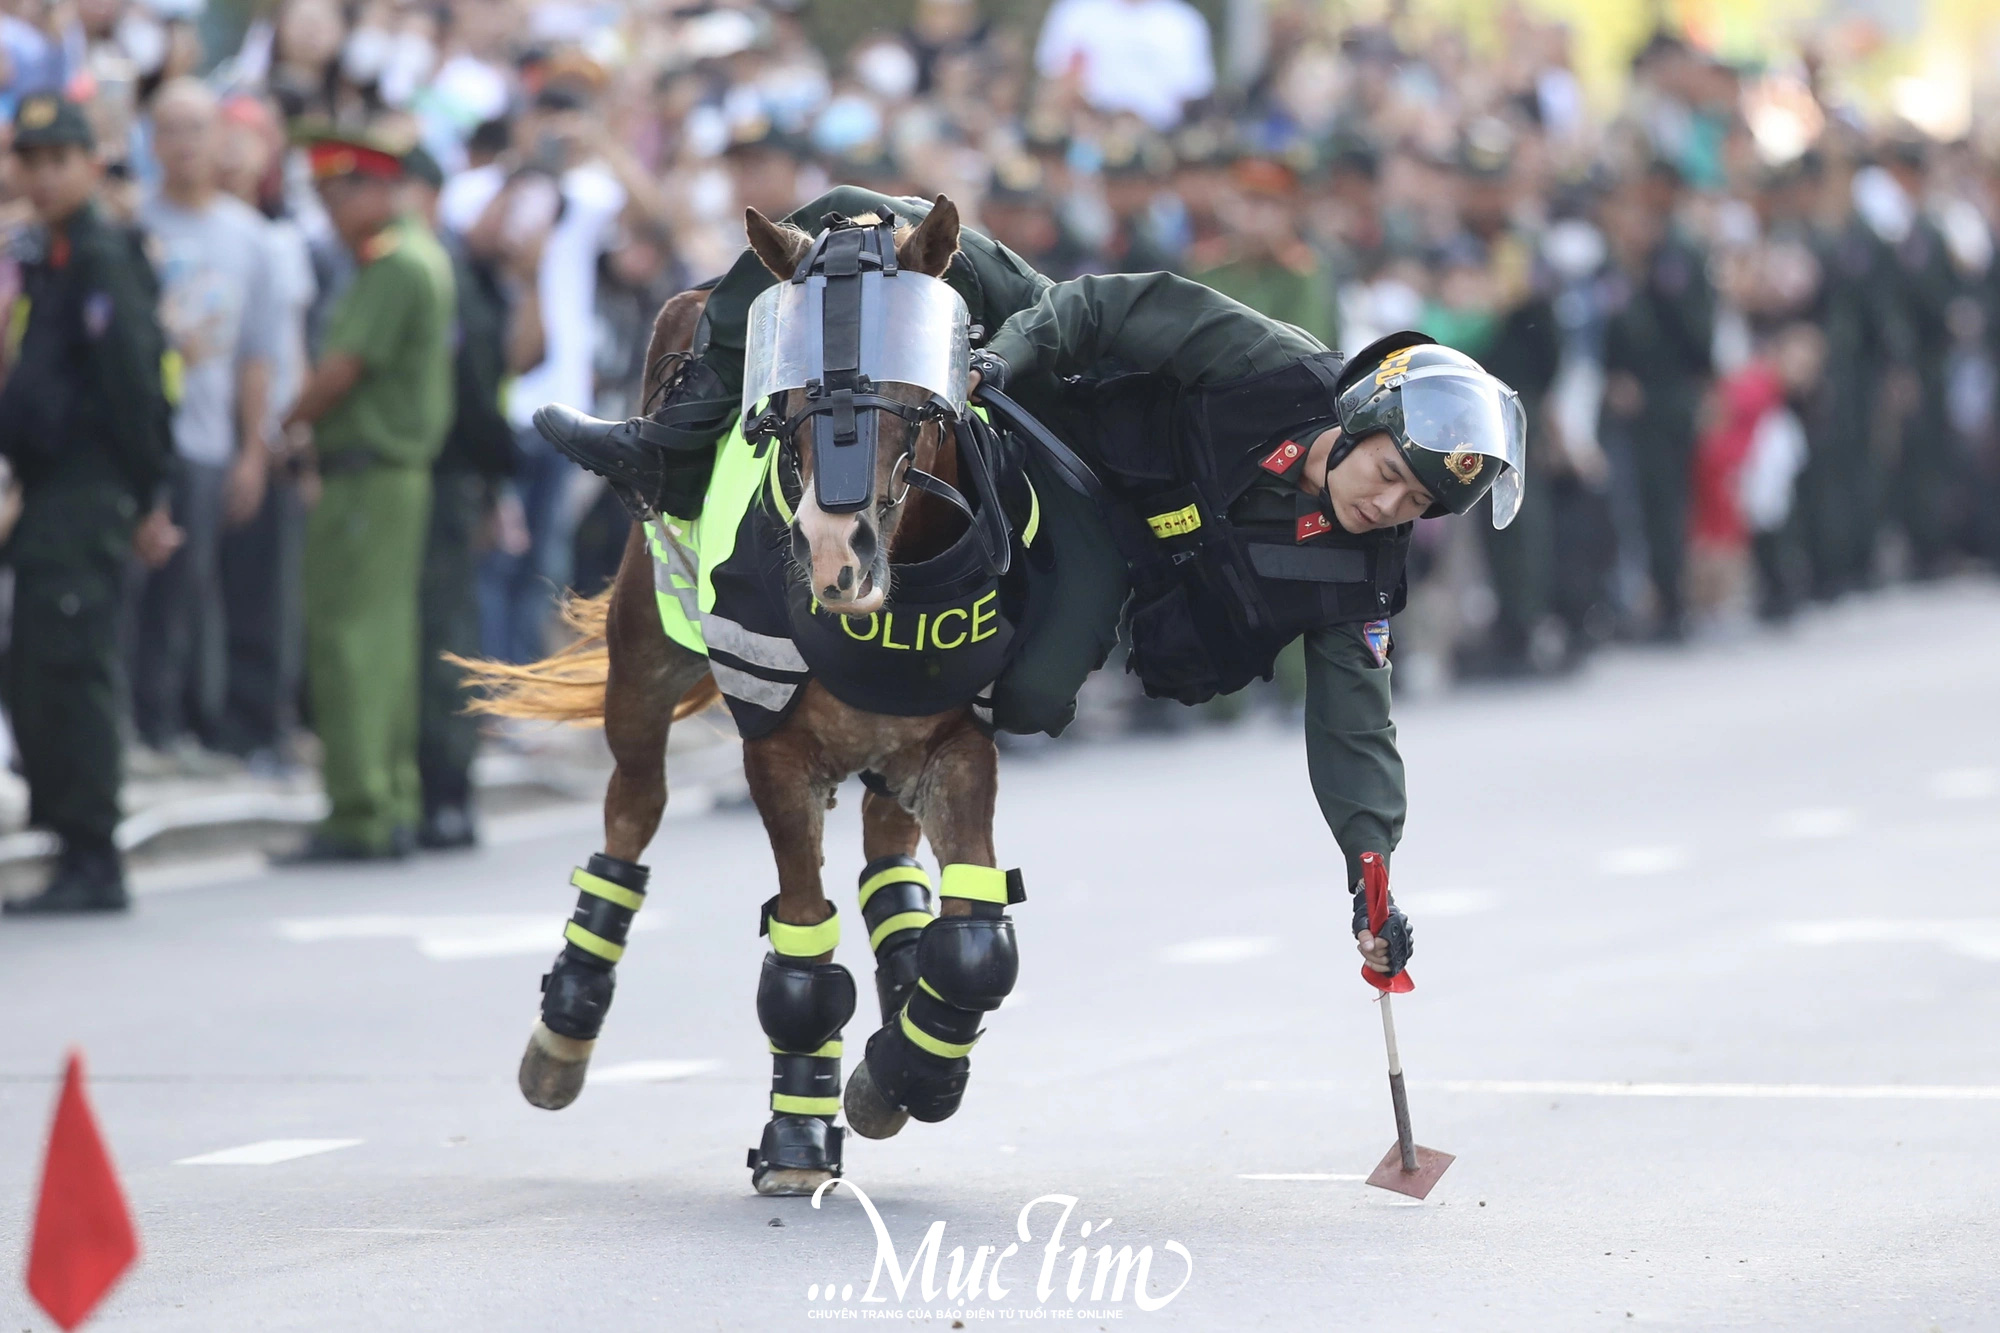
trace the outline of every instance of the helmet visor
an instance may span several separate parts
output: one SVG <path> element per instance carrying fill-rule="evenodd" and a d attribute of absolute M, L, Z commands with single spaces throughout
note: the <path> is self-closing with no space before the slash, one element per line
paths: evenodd
<path fill-rule="evenodd" d="M 1494 527 L 1505 528 L 1517 514 L 1522 499 L 1526 436 L 1525 418 L 1517 394 L 1495 378 L 1453 366 L 1429 366 L 1410 371 L 1399 386 L 1406 437 L 1411 445 L 1446 456 L 1446 469 L 1473 489 L 1472 500 L 1488 488 L 1477 484 L 1483 465 L 1490 474 Z M 1487 466 L 1484 460 L 1492 460 L 1498 467 Z"/>
<path fill-rule="evenodd" d="M 830 368 L 825 365 L 824 296 L 828 279 L 816 274 L 803 282 L 779 281 L 757 297 L 749 311 L 742 405 L 746 419 L 762 399 L 824 379 L 829 369 L 853 369 L 877 384 L 896 383 L 924 389 L 961 415 L 965 409 L 969 354 L 969 315 L 962 297 L 943 281 L 916 272 L 900 271 L 892 275 L 873 272 L 861 274 L 859 366 Z"/>

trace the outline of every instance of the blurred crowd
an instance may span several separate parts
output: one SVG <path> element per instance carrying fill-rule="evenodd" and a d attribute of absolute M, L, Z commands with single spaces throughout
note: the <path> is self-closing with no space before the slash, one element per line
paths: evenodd
<path fill-rule="evenodd" d="M 0 113 L 52 90 L 84 104 L 106 169 L 103 207 L 144 234 L 160 280 L 160 324 L 185 369 L 174 412 L 176 471 L 163 502 L 175 541 L 133 565 L 126 642 L 136 769 L 192 773 L 298 764 L 304 651 L 300 535 L 315 491 L 304 435 L 281 431 L 353 266 L 293 139 L 302 126 L 340 127 L 412 149 L 408 202 L 455 255 L 460 337 L 489 349 L 483 372 L 459 359 L 456 442 L 436 463 L 440 510 L 426 574 L 469 619 L 456 642 L 506 661 L 538 658 L 558 639 L 557 589 L 597 590 L 614 570 L 627 525 L 616 499 L 553 452 L 527 424 L 536 406 L 558 400 L 613 419 L 635 414 L 651 319 L 667 296 L 725 270 L 742 244 L 744 205 L 780 217 L 837 182 L 956 200 L 965 217 L 1051 277 L 1173 269 L 1348 350 L 1412 326 L 1479 359 L 1523 394 L 1531 430 L 1528 499 L 1515 525 L 1493 533 L 1482 516 L 1420 524 L 1413 605 L 1397 632 L 1408 684 L 1565 672 L 1606 641 L 1724 632 L 1893 579 L 1926 579 L 2000 558 L 2000 374 L 2000 141 L 1938 141 L 1850 102 L 1838 67 L 1806 49 L 1754 68 L 1723 61 L 1665 30 L 1637 49 L 1616 102 L 1586 96 L 1566 29 L 1506 7 L 1481 43 L 1450 26 L 1335 22 L 1328 6 L 1273 0 L 1227 42 L 1187 0 L 1058 0 L 1045 10 L 981 0 L 919 0 L 905 25 L 838 30 L 877 11 L 735 1 L 291 0 L 245 12 L 195 0 L 0 0 Z M 428 810 L 465 802 L 462 773 L 426 774 Z M 25 228 L 26 201 L 0 182 L 0 229 Z M 0 257 L 0 311 L 18 292 L 19 264 Z"/>

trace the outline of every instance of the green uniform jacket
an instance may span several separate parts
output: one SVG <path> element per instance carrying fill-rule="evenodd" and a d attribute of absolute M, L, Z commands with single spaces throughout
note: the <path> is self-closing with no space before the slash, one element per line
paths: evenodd
<path fill-rule="evenodd" d="M 1339 325 L 1332 298 L 1332 288 L 1315 262 L 1305 267 L 1293 267 L 1273 259 L 1238 258 L 1201 271 L 1194 275 L 1200 282 L 1270 317 L 1302 330 L 1329 348 L 1339 344 Z"/>
<path fill-rule="evenodd" d="M 324 460 L 352 453 L 372 454 L 378 462 L 407 467 L 428 467 L 437 456 L 452 420 L 455 385 L 451 342 L 455 302 L 451 263 L 444 250 L 421 223 L 405 217 L 388 227 L 367 247 L 361 268 L 330 314 L 323 353 L 357 356 L 365 368 L 359 382 L 315 427 L 316 448 Z"/>
<path fill-rule="evenodd" d="M 1107 363 L 1150 373 L 1193 388 L 1274 371 L 1325 349 L 1316 339 L 1199 284 L 1167 274 L 1090 276 L 1052 287 L 1032 306 L 1007 321 L 988 346 L 1010 365 L 1011 382 L 1028 402 L 1053 388 L 1049 378 L 1087 373 Z M 1404 773 L 1390 716 L 1390 666 L 1377 660 L 1359 626 L 1345 623 L 1305 635 L 1307 686 L 1306 737 L 1310 780 L 1326 821 L 1347 858 L 1350 884 L 1359 879 L 1359 854 L 1371 850 L 1389 853 L 1399 840 L 1406 810 Z M 1253 486 L 1230 511 L 1239 522 L 1275 516 L 1291 521 L 1295 490 L 1275 479 Z"/>

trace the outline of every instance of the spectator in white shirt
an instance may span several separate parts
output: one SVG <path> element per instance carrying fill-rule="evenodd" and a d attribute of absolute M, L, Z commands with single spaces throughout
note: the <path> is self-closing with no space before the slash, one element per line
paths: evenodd
<path fill-rule="evenodd" d="M 1214 88 L 1215 72 L 1208 22 L 1187 0 L 1058 0 L 1047 16 L 1036 49 L 1036 67 L 1045 79 L 1073 79 L 1085 103 L 1105 113 L 1132 112 L 1160 132 L 1172 129 L 1181 121 L 1186 104 L 1207 96 Z"/>

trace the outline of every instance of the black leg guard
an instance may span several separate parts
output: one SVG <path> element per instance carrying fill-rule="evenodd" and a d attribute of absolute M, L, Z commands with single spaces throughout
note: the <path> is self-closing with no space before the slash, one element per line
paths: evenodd
<path fill-rule="evenodd" d="M 594 1040 L 601 1030 L 615 987 L 614 967 L 623 954 L 631 923 L 645 898 L 649 868 L 596 853 L 585 868 L 574 871 L 570 881 L 579 891 L 578 903 L 564 931 L 565 946 L 542 981 L 542 1021 L 552 1032 L 579 1040 Z"/>
<path fill-rule="evenodd" d="M 918 944 L 922 931 L 933 919 L 929 880 L 919 863 L 909 856 L 893 855 L 872 860 L 860 873 L 860 905 L 876 960 L 875 979 L 882 1020 L 886 1024 L 899 1012 L 916 986 L 918 974 Z"/>
<path fill-rule="evenodd" d="M 774 949 L 764 959 L 757 995 L 757 1012 L 773 1057 L 771 1116 L 758 1147 L 749 1151 L 747 1163 L 759 1194 L 809 1193 L 824 1177 L 841 1175 L 843 1131 L 833 1123 L 840 1110 L 840 1068 L 843 1028 L 856 1008 L 856 989 L 850 972 L 838 964 L 813 962 L 815 957 L 832 951 L 839 939 L 838 915 L 812 927 L 796 927 L 774 920 L 775 898 L 764 906 L 760 933 L 769 934 Z"/>
<path fill-rule="evenodd" d="M 983 867 L 953 865 L 945 867 L 940 897 L 969 900 L 970 915 L 940 916 L 924 928 L 917 949 L 920 981 L 899 1013 L 870 1038 L 865 1057 L 876 1092 L 890 1105 L 923 1122 L 946 1119 L 958 1109 L 969 1074 L 969 1053 L 981 1034 L 981 1015 L 1000 1006 L 1018 978 L 1018 958 L 1012 922 L 1004 908 L 1023 899 L 1018 872 L 1003 872 Z"/>

